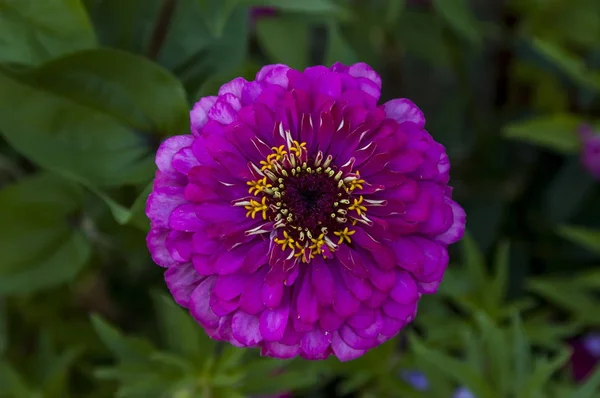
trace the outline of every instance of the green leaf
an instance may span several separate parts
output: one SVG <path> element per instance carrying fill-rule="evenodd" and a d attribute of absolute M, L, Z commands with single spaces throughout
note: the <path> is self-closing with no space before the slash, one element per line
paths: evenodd
<path fill-rule="evenodd" d="M 355 52 L 351 47 L 343 35 L 341 30 L 338 24 L 332 22 L 328 25 L 327 48 L 326 46 L 324 65 L 331 65 L 336 62 L 340 62 L 344 64 L 349 65 L 358 62 L 358 58 Z"/>
<path fill-rule="evenodd" d="M 513 123 L 505 127 L 503 133 L 505 137 L 516 140 L 523 141 L 543 147 L 564 154 L 576 154 L 581 146 L 576 131 L 582 121 L 579 117 L 566 114 L 556 114 L 556 115 L 537 117 L 528 120 Z"/>
<path fill-rule="evenodd" d="M 393 26 L 395 25 L 399 17 L 404 11 L 406 7 L 406 0 L 388 0 L 388 5 L 387 10 L 386 21 L 388 25 Z"/>
<path fill-rule="evenodd" d="M 269 7 L 273 7 L 282 11 L 291 11 L 311 13 L 334 13 L 339 12 L 342 10 L 330 0 L 304 0 L 300 1 L 296 0 L 240 0 L 241 4 L 252 6 Z"/>
<path fill-rule="evenodd" d="M 490 389 L 486 383 L 481 372 L 473 368 L 457 359 L 451 357 L 439 351 L 430 348 L 421 343 L 413 334 L 409 339 L 412 350 L 418 357 L 432 365 L 436 366 L 438 370 L 453 379 L 461 385 L 468 387 L 474 395 L 480 398 L 494 398 L 495 394 Z"/>
<path fill-rule="evenodd" d="M 72 280 L 87 262 L 91 253 L 90 244 L 82 234 L 70 226 L 71 218 L 82 204 L 82 192 L 78 187 L 56 176 L 48 174 L 40 174 L 25 179 L 0 191 L 0 217 L 3 221 L 0 225 L 0 250 L 3 254 L 3 261 L 0 266 L 0 294 L 24 294 L 57 285 Z"/>
<path fill-rule="evenodd" d="M 563 50 L 563 49 L 551 43 L 535 37 L 532 42 L 533 48 L 539 52 L 543 56 L 563 71 L 569 78 L 585 87 L 593 88 L 596 90 L 600 90 L 600 77 L 598 74 L 592 75 L 591 71 L 588 70 L 583 60 L 579 59 Z"/>
<path fill-rule="evenodd" d="M 185 82 L 189 92 L 196 92 L 204 80 L 218 72 L 224 73 L 240 66 L 246 59 L 248 47 L 248 10 L 244 7 L 236 7 L 230 15 L 225 24 L 219 37 L 215 37 L 207 24 L 198 1 L 190 1 L 179 2 L 174 13 L 170 29 L 158 58 L 161 64 L 175 71 L 178 76 Z"/>
<path fill-rule="evenodd" d="M 600 255 L 600 230 L 592 229 L 584 227 L 568 226 L 560 226 L 558 232 L 562 237 L 571 241 L 592 252 Z"/>
<path fill-rule="evenodd" d="M 17 294 L 24 294 L 34 292 L 68 282 L 74 279 L 89 260 L 91 253 L 91 248 L 89 243 L 85 237 L 79 233 L 72 233 L 51 253 L 44 258 L 37 261 L 35 265 L 6 274 L 2 274 L 0 278 L 0 295 Z"/>
<path fill-rule="evenodd" d="M 490 371 L 490 373 L 494 375 L 493 382 L 495 389 L 499 396 L 508 396 L 513 382 L 510 376 L 510 349 L 506 338 L 501 329 L 490 320 L 486 314 L 482 312 L 478 312 L 475 316 L 476 321 L 484 339 L 487 355 L 487 360 Z"/>
<path fill-rule="evenodd" d="M 478 22 L 469 8 L 468 2 L 465 0 L 434 0 L 433 4 L 437 13 L 456 31 L 456 33 L 472 43 L 479 45 L 481 42 L 481 35 L 479 31 Z"/>
<path fill-rule="evenodd" d="M 526 375 L 530 373 L 531 369 L 531 352 L 529 343 L 523 329 L 520 317 L 518 314 L 513 314 L 512 323 L 511 327 L 513 347 L 514 369 L 513 373 L 515 378 L 514 383 L 514 391 L 517 391 L 523 388 L 525 383 Z"/>
<path fill-rule="evenodd" d="M 95 46 L 95 37 L 92 25 L 80 0 L 45 0 L 41 2 L 37 0 L 0 0 L 0 62 L 11 62 L 29 65 L 36 65 L 54 57 L 70 52 Z"/>
<path fill-rule="evenodd" d="M 161 133 L 166 136 L 185 133 L 188 129 L 188 119 L 189 109 L 184 88 L 180 82 L 171 74 L 158 65 L 145 58 L 118 50 L 110 49 L 93 49 L 73 53 L 51 61 L 38 68 L 26 77 L 26 82 L 47 91 L 111 116 L 132 128 L 145 132 Z"/>
<path fill-rule="evenodd" d="M 600 392 L 600 365 L 596 365 L 594 372 L 584 381 L 582 385 L 578 387 L 572 395 L 571 398 L 592 398 L 597 397 Z"/>
<path fill-rule="evenodd" d="M 198 326 L 187 313 L 174 303 L 172 298 L 157 294 L 153 294 L 153 298 L 158 317 L 159 325 L 168 348 L 179 355 L 189 359 L 201 368 L 203 363 L 213 355 L 215 342 L 207 337 L 205 333 Z"/>
<path fill-rule="evenodd" d="M 552 359 L 538 360 L 534 367 L 533 371 L 527 379 L 523 388 L 519 392 L 517 396 L 524 398 L 540 398 L 546 396 L 544 393 L 544 388 L 554 373 L 564 366 L 569 359 L 571 354 L 569 350 L 564 349 Z"/>
<path fill-rule="evenodd" d="M 150 149 L 142 136 L 121 124 L 114 118 L 85 104 L 78 103 L 57 93 L 45 91 L 5 74 L 0 69 L 0 130 L 8 142 L 19 152 L 42 167 L 58 172 L 71 178 L 84 179 L 100 186 L 112 186 L 150 181 L 154 167 Z M 26 74 L 18 77 L 27 80 Z"/>
<path fill-rule="evenodd" d="M 510 263 L 509 259 L 510 253 L 510 245 L 506 242 L 500 244 L 497 250 L 494 265 L 495 274 L 488 289 L 489 301 L 493 308 L 498 309 L 502 306 L 506 294 L 507 287 L 509 282 L 508 278 Z"/>
<path fill-rule="evenodd" d="M 409 54 L 428 62 L 436 66 L 449 67 L 452 65 L 452 57 L 450 44 L 447 36 L 444 32 L 443 21 L 429 13 L 408 10 L 401 14 L 398 22 L 392 32 L 401 49 L 405 50 Z"/>
<path fill-rule="evenodd" d="M 97 315 L 91 315 L 92 326 L 105 346 L 121 361 L 126 362 L 145 362 L 153 351 L 153 347 L 148 341 L 129 337 L 123 336 L 121 332 L 106 322 Z"/>
<path fill-rule="evenodd" d="M 487 285 L 487 280 L 488 278 L 486 268 L 486 263 L 483 254 L 478 247 L 474 239 L 470 235 L 469 233 L 466 233 L 462 241 L 462 248 L 463 258 L 472 287 L 477 288 L 482 288 Z"/>
<path fill-rule="evenodd" d="M 596 324 L 600 324 L 600 316 L 596 310 L 599 304 L 599 300 L 595 299 L 593 294 L 584 290 L 579 286 L 564 280 L 556 280 L 540 279 L 529 281 L 529 289 L 550 301 L 571 312 L 580 320 Z"/>
<path fill-rule="evenodd" d="M 10 364 L 3 360 L 0 360 L 0 384 L 1 388 L 0 393 L 4 397 L 29 397 L 33 396 L 33 392 L 27 385 L 23 378 Z M 8 395 L 4 395 L 5 392 Z"/>
<path fill-rule="evenodd" d="M 4 355 L 6 350 L 8 346 L 9 340 L 8 332 L 7 317 L 5 300 L 2 298 L 0 298 L 0 358 Z"/>
<path fill-rule="evenodd" d="M 307 21 L 297 16 L 279 16 L 271 18 L 262 18 L 257 21 L 256 26 L 256 32 L 258 41 L 273 63 L 283 63 L 300 70 L 306 68 L 309 63 L 309 40 L 310 26 Z"/>

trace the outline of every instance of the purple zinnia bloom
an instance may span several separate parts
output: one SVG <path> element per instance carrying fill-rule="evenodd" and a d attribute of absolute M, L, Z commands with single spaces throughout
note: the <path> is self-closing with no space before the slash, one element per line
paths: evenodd
<path fill-rule="evenodd" d="M 590 125 L 584 125 L 580 128 L 579 132 L 582 145 L 581 156 L 581 161 L 586 170 L 595 178 L 600 180 L 600 134 L 595 134 Z"/>
<path fill-rule="evenodd" d="M 281 358 L 300 356 L 309 359 L 323 359 L 332 354 L 345 362 L 390 339 L 415 318 L 419 297 L 436 291 L 449 261 L 447 247 L 464 236 L 465 212 L 452 198 L 448 185 L 450 164 L 444 148 L 424 130 L 425 115 L 408 99 L 395 99 L 378 107 L 382 79 L 365 63 L 346 66 L 338 63 L 329 68 L 319 65 L 299 72 L 284 65 L 265 65 L 252 82 L 239 77 L 222 86 L 217 96 L 201 98 L 191 110 L 191 135 L 170 137 L 160 146 L 156 158 L 158 169 L 146 211 L 152 225 L 146 241 L 156 263 L 167 268 L 165 280 L 176 301 L 188 310 L 212 338 L 243 347 L 260 347 L 263 355 Z"/>
<path fill-rule="evenodd" d="M 577 381 L 583 381 L 591 374 L 596 366 L 600 361 L 600 333 L 591 333 L 575 340 L 571 344 L 573 349 L 571 357 L 571 363 L 573 378 Z"/>

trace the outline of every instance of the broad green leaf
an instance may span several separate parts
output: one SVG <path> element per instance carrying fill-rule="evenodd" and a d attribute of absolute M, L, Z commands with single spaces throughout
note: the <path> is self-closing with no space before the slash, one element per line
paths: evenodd
<path fill-rule="evenodd" d="M 327 48 L 326 46 L 324 65 L 331 65 L 336 62 L 340 62 L 344 64 L 349 65 L 357 62 L 358 58 L 356 54 L 344 37 L 338 24 L 332 22 L 328 25 Z"/>
<path fill-rule="evenodd" d="M 0 72 L 0 130 L 6 139 L 17 151 L 42 167 L 55 171 L 72 178 L 84 179 L 100 186 L 114 186 L 129 183 L 147 182 L 151 178 L 154 167 L 150 151 L 144 137 L 121 124 L 115 119 L 86 104 L 78 103 L 57 93 L 45 91 Z M 26 79 L 26 76 L 20 75 L 19 79 Z"/>
<path fill-rule="evenodd" d="M 179 2 L 174 13 L 170 29 L 158 58 L 161 64 L 175 71 L 178 76 L 185 82 L 189 92 L 195 93 L 205 79 L 217 73 L 224 73 L 240 66 L 246 59 L 248 47 L 248 9 L 244 7 L 236 7 L 230 15 L 225 24 L 219 37 L 215 37 L 206 23 L 199 2 L 190 0 Z"/>
<path fill-rule="evenodd" d="M 90 244 L 82 234 L 74 232 L 70 235 L 51 252 L 46 254 L 43 258 L 39 258 L 34 265 L 5 274 L 0 277 L 0 295 L 17 294 L 24 294 L 33 292 L 58 285 L 73 280 L 81 270 L 87 263 L 91 254 L 91 249 Z"/>
<path fill-rule="evenodd" d="M 85 9 L 80 0 L 0 0 L 0 62 L 11 62 L 29 65 L 37 65 L 51 58 L 67 53 L 95 46 L 95 35 Z"/>
<path fill-rule="evenodd" d="M 440 351 L 428 347 L 423 344 L 413 335 L 410 339 L 410 345 L 414 353 L 423 360 L 437 367 L 440 371 L 453 379 L 461 385 L 468 387 L 477 398 L 494 398 L 495 394 L 486 383 L 480 370 L 475 369 L 457 359 L 451 357 Z"/>
<path fill-rule="evenodd" d="M 190 315 L 185 312 L 169 298 L 155 293 L 153 297 L 160 328 L 168 348 L 179 355 L 190 360 L 200 368 L 205 361 L 213 355 L 215 342 L 207 337 L 203 330 L 193 321 Z"/>
<path fill-rule="evenodd" d="M 148 133 L 161 133 L 165 135 L 184 134 L 188 129 L 188 107 L 184 88 L 175 77 L 158 65 L 145 58 L 118 50 L 110 49 L 92 49 L 73 53 L 51 61 L 38 68 L 26 77 L 26 83 L 34 85 L 40 89 L 47 91 L 111 116 L 132 128 Z"/>
<path fill-rule="evenodd" d="M 72 219 L 82 204 L 82 192 L 78 187 L 56 176 L 48 174 L 39 174 L 27 178 L 0 191 L 0 250 L 3 254 L 3 260 L 0 266 L 0 294 L 23 294 L 67 282 L 73 279 L 87 262 L 91 253 L 90 245 L 86 238 L 71 225 Z"/>
<path fill-rule="evenodd" d="M 583 227 L 569 226 L 562 226 L 558 228 L 558 233 L 563 237 L 589 250 L 590 251 L 600 255 L 600 230 Z"/>
<path fill-rule="evenodd" d="M 538 51 L 541 55 L 545 57 L 562 71 L 569 76 L 569 78 L 585 87 L 589 87 L 600 91 L 600 75 L 597 74 L 593 75 L 586 67 L 583 60 L 579 59 L 563 50 L 563 49 L 551 43 L 535 37 L 532 42 L 534 49 Z"/>
<path fill-rule="evenodd" d="M 526 380 L 523 388 L 519 392 L 517 396 L 521 398 L 541 398 L 545 396 L 544 392 L 544 388 L 554 373 L 564 366 L 569 359 L 571 353 L 566 348 L 557 355 L 551 359 L 538 360 L 535 365 L 533 371 Z"/>
<path fill-rule="evenodd" d="M 125 336 L 118 330 L 109 324 L 97 315 L 91 315 L 92 326 L 105 346 L 121 361 L 129 363 L 143 362 L 147 360 L 153 349 L 152 345 L 148 341 Z"/>
<path fill-rule="evenodd" d="M 100 0 L 91 2 L 88 6 L 90 16 L 94 24 L 100 44 L 108 47 L 120 49 L 138 54 L 147 54 L 152 35 L 158 23 L 158 17 L 164 0 Z"/>
<path fill-rule="evenodd" d="M 297 69 L 303 69 L 307 67 L 309 63 L 309 42 L 310 26 L 306 20 L 296 16 L 279 16 L 271 18 L 262 18 L 256 22 L 256 32 L 258 41 L 273 63 L 283 63 Z"/>
<path fill-rule="evenodd" d="M 574 154 L 578 152 L 580 145 L 577 130 L 582 121 L 579 117 L 573 115 L 563 114 L 556 114 L 556 115 L 536 117 L 531 119 L 510 124 L 504 128 L 504 136 L 511 139 L 528 142 L 563 154 Z"/>
<path fill-rule="evenodd" d="M 145 207 L 148 196 L 152 189 L 153 183 L 151 182 L 143 189 L 130 208 L 127 207 L 119 203 L 102 190 L 82 179 L 75 179 L 81 184 L 102 199 L 109 208 L 115 220 L 122 225 L 130 224 L 138 228 L 143 231 L 148 231 L 150 227 L 149 225 L 149 221 L 145 214 Z"/>
<path fill-rule="evenodd" d="M 465 39 L 475 44 L 481 44 L 481 34 L 479 30 L 478 23 L 469 7 L 467 0 L 434 0 L 433 2 L 436 12 L 455 30 L 457 34 L 461 36 Z"/>

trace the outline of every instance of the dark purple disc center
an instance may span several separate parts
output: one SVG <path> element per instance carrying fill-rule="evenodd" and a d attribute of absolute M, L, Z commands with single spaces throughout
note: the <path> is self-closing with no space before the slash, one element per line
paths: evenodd
<path fill-rule="evenodd" d="M 331 228 L 336 225 L 336 220 L 330 216 L 338 209 L 334 204 L 342 198 L 339 194 L 341 191 L 336 180 L 328 175 L 320 174 L 302 174 L 298 176 L 290 176 L 286 178 L 284 184 L 285 186 L 283 200 L 287 208 L 294 218 L 293 224 L 298 227 L 307 228 L 313 233 L 317 232 L 323 227 Z"/>

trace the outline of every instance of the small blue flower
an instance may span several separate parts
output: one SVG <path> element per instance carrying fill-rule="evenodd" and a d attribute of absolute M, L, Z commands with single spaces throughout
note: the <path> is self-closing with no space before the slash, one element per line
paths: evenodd
<path fill-rule="evenodd" d="M 429 389 L 429 383 L 424 373 L 417 370 L 405 370 L 401 372 L 401 377 L 410 385 L 414 388 L 419 391 L 425 391 Z"/>

